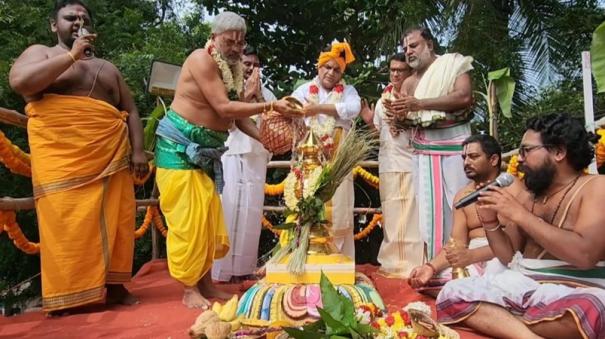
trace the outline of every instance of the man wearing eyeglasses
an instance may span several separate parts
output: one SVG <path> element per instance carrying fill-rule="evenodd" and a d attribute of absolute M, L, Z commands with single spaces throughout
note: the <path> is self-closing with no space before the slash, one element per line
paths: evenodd
<path fill-rule="evenodd" d="M 222 158 L 226 181 L 221 201 L 223 205 L 225 219 L 231 244 L 231 248 L 225 257 L 215 261 L 212 270 L 212 279 L 220 281 L 239 281 L 246 278 L 254 272 L 256 268 L 264 200 L 264 187 L 266 179 L 267 164 L 270 159 L 271 155 L 258 140 L 246 134 L 236 127 L 231 129 L 226 144 L 228 148 Z M 274 94 L 262 85 L 260 77 L 260 60 L 255 48 L 248 46 L 243 51 L 242 62 L 244 70 L 244 101 L 249 102 L 270 102 L 276 100 Z M 252 127 L 256 130 L 260 119 L 255 117 L 256 123 L 251 120 L 247 122 L 257 125 Z"/>
<path fill-rule="evenodd" d="M 389 61 L 389 78 L 390 82 L 386 87 L 376 105 L 375 110 L 369 107 L 366 101 L 362 101 L 362 110 L 360 114 L 364 120 L 369 126 L 378 130 L 380 134 L 380 148 L 378 157 L 380 182 L 379 187 L 381 207 L 383 214 L 383 232 L 384 236 L 377 259 L 381 264 L 380 273 L 399 278 L 407 278 L 413 268 L 423 263 L 424 243 L 420 236 L 418 225 L 418 214 L 412 177 L 412 155 L 413 149 L 410 144 L 409 131 L 405 130 L 398 131 L 395 127 L 393 114 L 384 107 L 383 101 L 392 99 L 400 92 L 404 80 L 412 74 L 412 70 L 405 61 L 405 55 L 400 53 L 392 56 Z"/>
<path fill-rule="evenodd" d="M 479 215 L 491 248 L 501 263 L 505 265 L 487 272 L 481 277 L 454 280 L 445 285 L 437 299 L 438 321 L 445 323 L 461 322 L 492 337 L 539 338 L 602 338 L 605 334 L 605 241 L 603 203 L 605 199 L 605 176 L 584 174 L 584 170 L 591 162 L 594 155 L 594 135 L 586 132 L 582 123 L 566 114 L 552 114 L 528 120 L 519 150 L 520 169 L 524 174 L 524 182 L 530 193 L 524 198 L 515 198 L 504 189 L 493 186 L 479 198 Z M 506 232 L 496 216 L 509 219 L 513 222 L 506 226 Z"/>

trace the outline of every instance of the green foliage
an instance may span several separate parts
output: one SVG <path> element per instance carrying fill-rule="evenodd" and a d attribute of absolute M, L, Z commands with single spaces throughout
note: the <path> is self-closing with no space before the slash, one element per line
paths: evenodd
<path fill-rule="evenodd" d="M 595 78 L 597 84 L 598 92 L 601 93 L 605 92 L 605 21 L 594 31 L 593 36 L 591 50 L 591 55 L 592 71 Z"/>
<path fill-rule="evenodd" d="M 494 71 L 488 73 L 488 81 L 492 82 L 496 89 L 496 94 L 501 112 L 505 117 L 510 118 L 511 116 L 511 112 L 512 98 L 514 93 L 515 87 L 515 83 L 514 79 L 510 75 L 510 69 L 507 67 L 502 69 Z"/>
<path fill-rule="evenodd" d="M 372 327 L 359 323 L 355 316 L 355 310 L 353 302 L 338 292 L 326 276 L 322 271 L 320 281 L 320 285 L 323 308 L 317 308 L 321 318 L 317 321 L 311 324 L 303 326 L 302 329 L 288 328 L 284 329 L 289 335 L 297 339 L 316 338 L 371 338 L 375 331 Z"/>

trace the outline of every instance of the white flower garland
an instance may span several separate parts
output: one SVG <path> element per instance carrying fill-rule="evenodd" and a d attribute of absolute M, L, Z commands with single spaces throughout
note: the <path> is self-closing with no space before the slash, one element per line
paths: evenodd
<path fill-rule="evenodd" d="M 284 198 L 285 204 L 287 208 L 293 211 L 298 211 L 297 206 L 299 200 L 296 195 L 296 189 L 298 178 L 295 171 L 291 171 L 286 178 L 284 184 Z M 303 198 L 307 198 L 314 195 L 318 187 L 319 178 L 322 172 L 322 167 L 318 167 L 313 169 L 305 179 L 304 177 L 303 186 Z"/>
<path fill-rule="evenodd" d="M 315 135 L 321 139 L 325 137 L 332 137 L 334 131 L 336 119 L 331 116 L 326 116 L 322 123 L 320 124 L 316 115 L 311 119 L 310 126 Z M 333 104 L 337 103 L 341 101 L 343 96 L 345 84 L 344 80 L 341 80 L 338 84 L 337 83 L 329 94 L 328 103 Z M 312 83 L 310 88 L 308 98 L 307 96 L 308 101 L 314 104 L 319 104 L 319 91 L 320 85 L 318 85 L 318 78 L 315 78 Z M 312 86 L 317 86 L 317 93 L 314 93 L 311 89 Z M 341 86 L 343 90 L 339 92 L 334 89 Z"/>
<path fill-rule="evenodd" d="M 239 95 L 243 92 L 244 78 L 243 66 L 241 62 L 237 62 L 235 65 L 231 65 L 224 59 L 211 40 L 208 40 L 204 47 L 208 51 L 213 59 L 217 64 L 221 72 L 223 82 L 227 90 L 228 94 L 235 93 L 239 100 Z M 229 100 L 238 100 L 230 96 Z"/>

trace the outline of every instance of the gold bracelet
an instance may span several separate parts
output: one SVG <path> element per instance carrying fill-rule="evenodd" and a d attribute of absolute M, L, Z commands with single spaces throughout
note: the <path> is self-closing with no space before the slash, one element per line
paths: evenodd
<path fill-rule="evenodd" d="M 485 227 L 484 226 L 485 231 L 492 232 L 493 232 L 501 228 L 502 226 L 499 222 L 496 227 L 490 229 Z"/>
<path fill-rule="evenodd" d="M 71 52 L 72 51 L 68 51 L 67 53 L 73 61 L 75 63 L 77 60 Z"/>

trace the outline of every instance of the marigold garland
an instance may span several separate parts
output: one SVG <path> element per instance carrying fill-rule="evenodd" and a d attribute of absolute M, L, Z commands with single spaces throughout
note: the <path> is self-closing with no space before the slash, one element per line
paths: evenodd
<path fill-rule="evenodd" d="M 261 222 L 262 226 L 267 229 L 273 233 L 277 236 L 280 236 L 281 232 L 281 230 L 277 230 L 273 228 L 273 226 L 269 220 L 264 216 L 263 215 Z"/>
<path fill-rule="evenodd" d="M 596 144 L 595 148 L 597 167 L 601 167 L 605 162 L 605 129 L 598 129 L 596 133 L 601 136 L 600 141 Z"/>
<path fill-rule="evenodd" d="M 30 158 L 28 154 L 24 152 L 7 138 L 1 130 L 0 133 L 0 161 L 13 173 L 29 177 L 31 177 L 31 167 Z"/>
<path fill-rule="evenodd" d="M 0 228 L 6 231 L 9 237 L 17 248 L 27 254 L 38 254 L 40 250 L 39 243 L 34 243 L 29 241 L 25 236 L 21 230 L 19 225 L 16 220 L 16 213 L 13 211 L 8 211 L 4 210 L 0 212 Z"/>
<path fill-rule="evenodd" d="M 382 213 L 375 213 L 373 217 L 369 224 L 362 230 L 354 235 L 354 240 L 360 240 L 366 238 L 375 228 L 382 220 Z M 263 216 L 261 222 L 262 226 L 272 232 L 278 236 L 281 234 L 281 230 L 275 230 L 272 225 L 270 221 Z"/>
<path fill-rule="evenodd" d="M 362 230 L 354 235 L 354 240 L 360 240 L 366 238 L 375 228 L 382 220 L 382 215 L 381 213 L 377 213 L 375 214 L 374 214 L 372 219 L 368 225 Z"/>
<path fill-rule="evenodd" d="M 524 174 L 524 173 L 519 171 L 518 168 L 518 155 L 512 155 L 509 161 L 506 172 L 510 174 L 519 178 L 523 178 Z"/>
<path fill-rule="evenodd" d="M 358 166 L 354 168 L 353 173 L 354 176 L 361 176 L 367 183 L 373 187 L 378 189 L 379 187 L 379 178 L 366 170 L 360 166 Z"/>
<path fill-rule="evenodd" d="M 153 163 L 154 162 L 149 161 L 148 166 L 149 169 L 146 175 L 142 178 L 140 178 L 134 175 L 135 174 L 132 175 L 134 184 L 138 186 L 140 186 L 146 183 L 146 181 L 150 178 L 151 174 L 155 171 L 155 167 Z"/>
<path fill-rule="evenodd" d="M 277 184 L 265 184 L 264 191 L 265 195 L 272 196 L 277 196 L 283 194 L 284 190 L 284 187 L 285 179 L 283 181 Z"/>
<path fill-rule="evenodd" d="M 152 210 L 152 215 L 153 213 L 152 219 L 155 226 L 162 235 L 164 237 L 168 236 L 167 235 L 167 230 L 158 207 L 156 206 L 149 206 Z"/>
<path fill-rule="evenodd" d="M 366 170 L 360 166 L 357 166 L 353 171 L 353 176 L 361 176 L 363 180 L 364 180 L 370 185 L 375 188 L 379 188 L 379 178 Z M 285 179 L 283 181 L 277 184 L 265 184 L 264 191 L 265 195 L 272 196 L 276 196 L 280 195 L 284 193 Z"/>
<path fill-rule="evenodd" d="M 139 228 L 135 230 L 135 239 L 138 239 L 144 235 L 147 231 L 152 221 L 153 213 L 152 207 L 148 206 L 146 210 L 146 213 L 143 222 Z"/>

